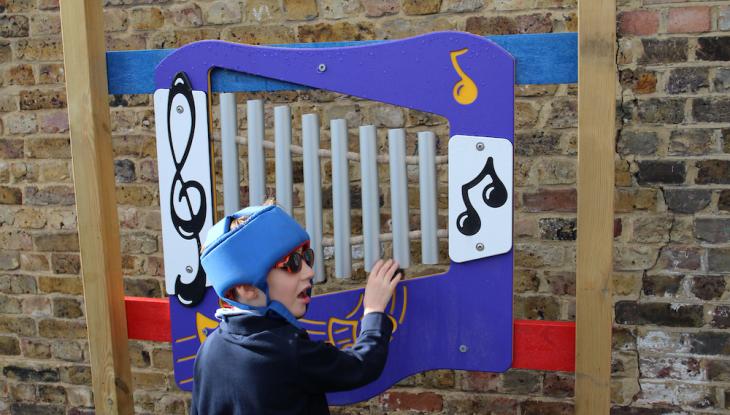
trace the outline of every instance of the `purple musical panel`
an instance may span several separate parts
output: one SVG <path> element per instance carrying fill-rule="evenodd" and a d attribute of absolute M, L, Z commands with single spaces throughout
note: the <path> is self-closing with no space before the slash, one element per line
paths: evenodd
<path fill-rule="evenodd" d="M 299 84 L 441 115 L 449 120 L 451 136 L 458 135 L 503 139 L 512 144 L 514 125 L 514 61 L 510 55 L 491 41 L 466 33 L 442 32 L 407 39 L 368 45 L 341 48 L 301 49 L 254 46 L 215 41 L 197 42 L 179 49 L 161 62 L 156 71 L 155 81 L 158 89 L 170 89 L 179 72 L 185 73 L 193 90 L 207 93 L 210 70 L 221 68 Z M 422 371 L 434 369 L 458 369 L 500 372 L 509 368 L 512 360 L 512 298 L 513 250 L 504 253 L 459 263 L 452 261 L 448 273 L 405 281 L 399 285 L 394 299 L 387 311 L 395 327 L 387 364 L 381 377 L 371 384 L 353 391 L 329 394 L 330 404 L 346 404 L 365 400 L 385 390 L 401 379 Z M 208 288 L 202 301 L 192 307 L 183 305 L 176 297 L 170 296 L 175 377 L 180 388 L 190 391 L 195 350 L 217 323 L 213 315 L 218 306 L 214 291 Z M 308 313 L 302 322 L 313 338 L 331 342 L 339 347 L 346 347 L 355 340 L 362 311 L 362 289 L 315 296 Z M 512 209 L 510 188 L 510 197 L 504 208 Z"/>

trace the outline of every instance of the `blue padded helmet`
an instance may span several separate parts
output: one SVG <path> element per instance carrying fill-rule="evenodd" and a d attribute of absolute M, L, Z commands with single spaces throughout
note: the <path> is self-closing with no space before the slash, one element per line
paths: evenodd
<path fill-rule="evenodd" d="M 201 255 L 201 263 L 217 295 L 226 302 L 238 308 L 258 311 L 263 314 L 272 309 L 297 327 L 299 323 L 283 304 L 270 300 L 267 279 L 269 271 L 285 256 L 309 240 L 308 234 L 296 221 L 279 207 L 274 205 L 247 207 L 219 221 L 208 231 L 203 251 Z M 235 285 L 250 284 L 262 290 L 267 295 L 267 307 L 256 307 L 247 305 L 225 298 L 225 292 Z M 249 217 L 243 224 L 231 230 L 231 222 L 242 217 Z"/>

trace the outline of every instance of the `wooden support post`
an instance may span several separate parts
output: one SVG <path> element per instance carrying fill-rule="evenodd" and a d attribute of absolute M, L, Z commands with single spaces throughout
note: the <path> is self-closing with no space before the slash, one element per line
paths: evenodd
<path fill-rule="evenodd" d="M 67 97 L 76 203 L 80 244 L 81 264 L 95 406 L 97 413 L 108 414 L 133 414 L 132 390 L 121 265 L 119 230 L 115 192 L 108 98 L 102 6 L 102 2 L 97 0 L 68 0 L 60 3 Z"/>
<path fill-rule="evenodd" d="M 611 283 L 613 267 L 612 261 L 614 212 L 613 207 L 614 183 L 616 66 L 615 61 L 616 35 L 615 0 L 578 1 L 579 60 L 578 69 L 578 211 L 576 315 L 576 373 L 575 402 L 576 414 L 591 415 L 610 414 L 610 372 L 613 305 Z"/>

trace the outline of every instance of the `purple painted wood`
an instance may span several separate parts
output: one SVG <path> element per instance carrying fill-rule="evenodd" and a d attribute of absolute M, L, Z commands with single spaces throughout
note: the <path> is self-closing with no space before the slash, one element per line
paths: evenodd
<path fill-rule="evenodd" d="M 513 142 L 514 120 L 514 61 L 508 53 L 489 40 L 465 33 L 444 32 L 384 43 L 344 48 L 314 49 L 292 49 L 253 46 L 214 41 L 197 42 L 181 48 L 163 60 L 157 68 L 155 80 L 157 88 L 169 88 L 175 74 L 183 70 L 190 78 L 193 89 L 208 91 L 208 74 L 212 68 L 223 68 L 337 92 L 442 115 L 448 119 L 452 134 L 499 137 Z M 384 373 L 376 382 L 357 390 L 329 395 L 330 404 L 347 404 L 367 399 L 383 391 L 402 378 L 421 371 L 445 368 L 499 372 L 509 369 L 512 359 L 512 288 L 513 250 L 505 254 L 464 263 L 453 263 L 445 274 L 405 281 L 399 287 L 392 314 L 398 325 Z M 314 338 L 327 339 L 331 334 L 333 342 L 345 346 L 362 310 L 357 308 L 362 289 L 315 297 L 304 322 Z M 195 313 L 179 304 L 173 297 L 170 301 L 174 349 L 177 339 L 189 334 L 196 318 Z M 478 91 L 476 99 L 466 105 L 457 102 L 453 91 L 462 79 L 461 73 L 472 79 Z M 210 290 L 198 311 L 211 317 L 216 303 Z M 190 363 L 188 368 L 176 366 L 176 380 L 186 379 L 192 368 L 191 360 L 179 364 Z M 189 389 L 190 383 L 179 384 L 184 389 Z M 454 57 L 451 52 L 464 51 Z"/>
<path fill-rule="evenodd" d="M 212 40 L 193 43 L 181 48 L 163 60 L 157 67 L 155 78 L 157 88 L 168 87 L 177 72 L 183 70 L 187 73 L 195 90 L 208 91 L 208 73 L 213 68 L 222 68 L 290 82 L 439 114 L 449 119 L 452 126 L 451 135 L 488 135 L 513 139 L 513 122 L 506 121 L 513 113 L 514 73 L 514 59 L 504 50 L 485 38 L 470 34 L 454 32 L 441 32 L 386 43 L 340 48 L 302 49 L 244 45 Z M 465 48 L 469 51 L 458 57 L 459 64 L 475 81 L 484 95 L 473 104 L 465 106 L 455 102 L 452 96 L 453 87 L 460 79 L 451 62 L 450 53 Z M 320 72 L 320 65 L 325 65 L 324 71 Z M 468 70 L 477 66 L 479 70 Z"/>

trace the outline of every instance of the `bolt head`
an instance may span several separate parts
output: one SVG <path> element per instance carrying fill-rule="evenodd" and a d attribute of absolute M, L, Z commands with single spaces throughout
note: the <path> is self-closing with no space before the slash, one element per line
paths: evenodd
<path fill-rule="evenodd" d="M 481 251 L 480 252 L 484 250 L 484 244 L 482 243 L 477 243 L 476 246 L 477 251 Z"/>
<path fill-rule="evenodd" d="M 176 108 L 176 112 L 180 114 L 184 112 L 184 108 L 180 105 L 179 104 Z"/>
<path fill-rule="evenodd" d="M 187 266 L 185 267 L 187 268 L 185 268 L 188 273 L 192 273 L 193 271 L 193 267 L 189 265 Z"/>
<path fill-rule="evenodd" d="M 317 68 L 318 72 L 323 73 L 321 72 L 325 72 L 327 68 L 325 64 L 324 63 L 320 63 Z"/>
<path fill-rule="evenodd" d="M 476 148 L 479 152 L 480 151 L 484 150 L 485 146 L 483 145 L 485 144 L 480 142 L 476 144 Z"/>
<path fill-rule="evenodd" d="M 462 344 L 462 345 L 459 346 L 459 351 L 463 353 L 466 353 L 468 350 L 468 346 Z"/>

